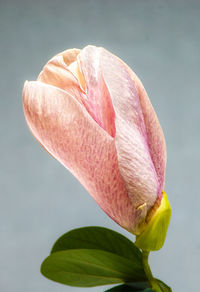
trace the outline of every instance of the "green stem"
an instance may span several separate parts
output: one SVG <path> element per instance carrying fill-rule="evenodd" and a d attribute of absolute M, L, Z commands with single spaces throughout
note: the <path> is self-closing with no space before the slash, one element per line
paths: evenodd
<path fill-rule="evenodd" d="M 153 291 L 154 290 L 156 292 L 162 292 L 162 291 L 157 282 L 153 276 L 153 275 L 150 268 L 148 261 L 149 253 L 148 251 L 144 251 L 143 249 L 142 254 L 142 258 L 144 270 L 147 277 L 149 283 Z"/>

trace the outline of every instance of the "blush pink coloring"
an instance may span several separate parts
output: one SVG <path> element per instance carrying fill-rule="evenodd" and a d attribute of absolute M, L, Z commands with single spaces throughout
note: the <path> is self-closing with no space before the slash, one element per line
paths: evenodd
<path fill-rule="evenodd" d="M 92 46 L 87 46 L 81 50 L 75 49 L 66 50 L 52 58 L 44 67 L 37 80 L 24 83 L 23 96 L 24 111 L 27 123 L 33 135 L 42 146 L 55 158 L 61 163 L 77 178 L 99 205 L 110 217 L 124 228 L 135 234 L 140 234 L 151 219 L 162 201 L 162 191 L 164 187 L 164 183 L 166 160 L 166 147 L 163 133 L 156 115 L 146 92 L 141 82 L 134 72 L 120 59 L 103 48 Z"/>

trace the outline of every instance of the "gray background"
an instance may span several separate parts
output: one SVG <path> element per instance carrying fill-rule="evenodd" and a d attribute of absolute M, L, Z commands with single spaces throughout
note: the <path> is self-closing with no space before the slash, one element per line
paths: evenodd
<path fill-rule="evenodd" d="M 42 67 L 54 54 L 71 47 L 81 48 L 88 44 L 103 46 L 126 61 L 141 78 L 147 90 L 162 125 L 166 138 L 168 153 L 166 188 L 173 210 L 173 214 L 165 246 L 160 252 L 152 253 L 150 260 L 154 275 L 167 282 L 177 292 L 199 292 L 200 230 L 199 226 L 200 216 L 199 175 L 200 149 L 199 121 L 200 101 L 199 87 L 200 67 L 200 1 L 128 0 L 93 0 L 55 1 L 57 0 L 34 1 L 0 0 L 0 7 L 0 123 L 1 151 L 0 186 L 1 192 L 0 215 L 0 292 L 26 292 L 103 291 L 105 287 L 99 287 L 88 289 L 72 288 L 49 281 L 40 274 L 39 268 L 42 261 L 48 254 L 53 243 L 63 233 L 73 228 L 90 225 L 99 225 L 114 229 L 133 239 L 129 234 L 118 226 L 100 209 L 75 178 L 63 167 L 43 150 L 32 137 L 26 125 L 23 114 L 21 96 L 23 83 L 26 79 L 35 80 Z"/>

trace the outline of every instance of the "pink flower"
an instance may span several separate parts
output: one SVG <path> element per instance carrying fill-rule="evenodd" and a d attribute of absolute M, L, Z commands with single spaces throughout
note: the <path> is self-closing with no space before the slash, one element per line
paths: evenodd
<path fill-rule="evenodd" d="M 83 185 L 104 211 L 114 220 L 123 227 L 135 234 L 140 234 L 161 203 L 164 181 L 166 158 L 166 151 L 163 133 L 155 113 L 143 85 L 134 72 L 121 60 L 103 48 L 88 46 L 81 50 L 73 49 L 62 52 L 51 59 L 44 67 L 37 80 L 25 83 L 23 93 L 24 111 L 28 125 L 32 133 L 38 141 L 48 152 L 65 166 Z"/>

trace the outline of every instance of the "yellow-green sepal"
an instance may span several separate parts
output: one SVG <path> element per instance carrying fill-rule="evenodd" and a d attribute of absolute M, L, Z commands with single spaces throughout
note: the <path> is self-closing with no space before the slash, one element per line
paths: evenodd
<path fill-rule="evenodd" d="M 136 236 L 136 238 L 135 245 L 139 248 L 145 251 L 153 251 L 161 249 L 165 241 L 166 236 L 170 220 L 171 214 L 171 207 L 167 197 L 167 193 L 163 192 L 163 197 L 161 203 L 161 204 L 142 233 L 141 234 Z"/>

